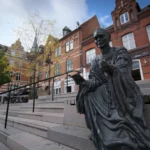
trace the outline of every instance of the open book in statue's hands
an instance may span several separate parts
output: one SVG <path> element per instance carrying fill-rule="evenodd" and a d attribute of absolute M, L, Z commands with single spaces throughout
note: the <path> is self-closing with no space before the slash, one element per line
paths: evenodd
<path fill-rule="evenodd" d="M 73 75 L 67 75 L 70 77 L 74 80 L 77 85 L 81 84 L 81 83 L 85 82 L 85 79 L 78 73 Z"/>

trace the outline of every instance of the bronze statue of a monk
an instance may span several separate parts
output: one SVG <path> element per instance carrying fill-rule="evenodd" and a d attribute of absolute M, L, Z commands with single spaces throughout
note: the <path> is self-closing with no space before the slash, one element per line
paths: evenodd
<path fill-rule="evenodd" d="M 92 133 L 92 139 L 97 149 L 98 150 L 150 150 L 150 134 L 144 118 L 143 111 L 143 100 L 142 95 L 139 88 L 135 83 L 131 75 L 132 65 L 132 61 L 130 56 L 127 50 L 123 47 L 110 47 L 109 44 L 110 38 L 110 34 L 105 30 L 100 28 L 95 30 L 94 35 L 95 42 L 97 46 L 101 49 L 101 54 L 95 57 L 95 58 L 92 62 L 90 70 L 89 79 L 84 81 L 79 84 L 79 91 L 77 97 L 77 108 L 78 112 L 85 115 L 85 119 L 88 127 Z"/>

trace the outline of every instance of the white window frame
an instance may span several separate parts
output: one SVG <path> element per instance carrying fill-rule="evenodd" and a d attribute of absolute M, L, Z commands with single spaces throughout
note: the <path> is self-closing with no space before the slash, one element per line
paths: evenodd
<path fill-rule="evenodd" d="M 19 54 L 20 59 L 21 58 L 23 57 L 23 53 L 21 51 Z"/>
<path fill-rule="evenodd" d="M 21 73 L 19 72 L 17 73 L 16 74 L 16 80 L 19 81 L 21 80 Z"/>
<path fill-rule="evenodd" d="M 11 52 L 11 56 L 15 56 L 16 54 L 16 53 L 13 49 Z"/>
<path fill-rule="evenodd" d="M 70 42 L 70 49 L 71 51 L 74 47 L 74 41 L 72 39 Z"/>
<path fill-rule="evenodd" d="M 49 71 L 45 72 L 45 79 L 49 78 L 49 72 L 47 72 Z"/>
<path fill-rule="evenodd" d="M 72 60 L 67 60 L 66 65 L 66 70 L 67 72 L 73 70 L 73 64 Z"/>
<path fill-rule="evenodd" d="M 55 50 L 55 57 L 62 55 L 61 54 L 61 47 L 57 47 Z"/>
<path fill-rule="evenodd" d="M 139 68 L 131 69 L 133 70 L 140 69 L 141 80 L 144 80 L 143 72 L 140 59 L 135 59 L 131 61 L 134 62 L 138 62 L 139 64 Z"/>
<path fill-rule="evenodd" d="M 69 50 L 69 42 L 67 42 L 66 45 L 66 52 L 70 51 Z"/>
<path fill-rule="evenodd" d="M 86 52 L 86 64 L 90 64 L 95 57 L 96 55 L 96 51 L 94 47 L 93 49 L 91 49 L 87 51 Z"/>
<path fill-rule="evenodd" d="M 60 73 L 60 64 L 56 64 L 55 67 L 55 75 L 59 75 Z"/>
<path fill-rule="evenodd" d="M 43 76 L 42 77 L 42 72 L 39 72 L 38 76 L 38 80 L 42 80 Z"/>
<path fill-rule="evenodd" d="M 150 43 L 150 26 L 149 24 L 146 28 L 148 36 L 149 41 Z"/>
<path fill-rule="evenodd" d="M 123 13 L 121 16 L 120 14 L 120 19 L 121 25 L 126 23 L 130 21 L 129 17 L 129 13 L 127 12 Z M 127 15 L 127 16 L 126 17 L 126 15 Z M 123 20 L 122 21 L 122 19 L 123 19 Z"/>
<path fill-rule="evenodd" d="M 22 62 L 19 62 L 18 64 L 19 68 L 22 68 Z"/>
<path fill-rule="evenodd" d="M 9 65 L 12 66 L 14 65 L 14 60 L 9 60 Z"/>
<path fill-rule="evenodd" d="M 130 50 L 136 48 L 135 39 L 134 40 L 134 35 L 131 31 L 131 33 L 129 33 L 123 36 L 122 37 L 123 46 L 128 50 Z"/>
<path fill-rule="evenodd" d="M 74 40 L 70 40 L 72 41 L 68 41 L 66 44 L 66 52 L 67 52 L 74 49 Z"/>

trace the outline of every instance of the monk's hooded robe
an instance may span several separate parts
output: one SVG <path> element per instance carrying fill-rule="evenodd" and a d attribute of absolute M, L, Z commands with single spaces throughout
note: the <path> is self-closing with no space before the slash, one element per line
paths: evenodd
<path fill-rule="evenodd" d="M 101 55 L 96 56 L 91 65 L 89 77 L 89 80 L 86 80 L 85 85 L 80 84 L 78 94 L 76 99 L 77 103 L 77 109 L 80 114 L 85 114 L 85 118 L 87 126 L 91 131 L 93 136 L 95 145 L 98 150 L 119 150 L 119 146 L 121 148 L 122 144 L 133 150 L 150 150 L 150 136 L 149 131 L 146 125 L 143 112 L 143 106 L 144 104 L 142 95 L 139 88 L 134 81 L 131 75 L 132 65 L 132 61 L 130 56 L 127 50 L 123 47 L 114 47 L 111 52 L 107 55 Z M 103 72 L 101 66 L 101 60 L 108 60 L 109 64 L 113 65 L 114 70 L 111 76 Z"/>

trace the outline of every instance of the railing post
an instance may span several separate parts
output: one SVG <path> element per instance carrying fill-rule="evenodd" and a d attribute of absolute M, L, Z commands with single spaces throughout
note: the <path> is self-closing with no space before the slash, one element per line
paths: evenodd
<path fill-rule="evenodd" d="M 54 78 L 53 76 L 53 80 L 52 89 L 52 101 L 54 101 Z"/>
<path fill-rule="evenodd" d="M 7 103 L 7 107 L 5 120 L 5 130 L 7 126 L 8 115 L 9 109 L 10 98 L 11 92 L 9 90 L 9 94 Z"/>
<path fill-rule="evenodd" d="M 34 81 L 33 86 L 33 110 L 32 110 L 34 113 L 35 105 L 35 76 L 36 72 L 34 70 L 34 76 L 33 83 Z"/>
<path fill-rule="evenodd" d="M 66 93 L 68 93 L 68 71 L 67 74 L 67 84 Z"/>

